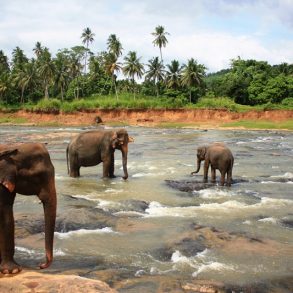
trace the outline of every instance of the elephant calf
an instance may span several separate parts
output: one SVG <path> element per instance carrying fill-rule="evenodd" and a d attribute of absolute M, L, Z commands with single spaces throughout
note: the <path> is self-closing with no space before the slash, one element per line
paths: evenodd
<path fill-rule="evenodd" d="M 51 263 L 53 259 L 53 243 L 56 214 L 56 201 L 55 178 L 54 169 L 48 152 L 44 145 L 36 143 L 26 143 L 22 144 L 5 145 L 0 144 L 0 262 L 0 272 L 5 274 L 18 273 L 22 269 L 14 260 L 14 252 L 15 248 L 14 235 L 14 228 L 13 205 L 16 193 L 27 195 L 37 195 L 43 204 L 45 220 L 45 240 L 46 262 L 40 265 L 40 268 L 47 268 Z"/>
<path fill-rule="evenodd" d="M 221 175 L 221 179 L 220 184 L 223 186 L 225 182 L 225 177 L 227 173 L 227 180 L 226 182 L 227 186 L 231 186 L 232 178 L 232 171 L 234 162 L 234 158 L 232 153 L 229 148 L 224 145 L 226 144 L 220 143 L 215 143 L 209 146 L 202 146 L 197 149 L 197 170 L 191 173 L 192 175 L 199 172 L 201 163 L 201 161 L 204 161 L 204 182 L 207 182 L 208 178 L 208 173 L 209 165 L 211 165 L 211 182 L 216 183 L 216 169 L 220 170 Z"/>
<path fill-rule="evenodd" d="M 127 131 L 122 129 L 115 131 L 116 130 L 111 131 L 97 130 L 85 132 L 78 135 L 72 139 L 67 148 L 66 153 L 68 172 L 71 177 L 80 177 L 80 167 L 85 167 L 98 165 L 99 163 L 103 162 L 103 177 L 114 178 L 114 153 L 116 148 L 122 151 L 122 160 L 124 175 L 124 179 L 128 179 L 127 163 L 128 143 L 134 141 L 133 138 L 129 137 Z"/>

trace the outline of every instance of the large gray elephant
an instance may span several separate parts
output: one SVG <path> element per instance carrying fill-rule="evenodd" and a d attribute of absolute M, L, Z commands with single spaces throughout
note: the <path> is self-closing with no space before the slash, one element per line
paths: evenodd
<path fill-rule="evenodd" d="M 53 259 L 53 243 L 56 213 L 56 197 L 54 169 L 48 152 L 44 145 L 36 143 L 18 144 L 6 145 L 0 144 L 0 262 L 0 272 L 6 274 L 14 274 L 21 271 L 21 266 L 16 263 L 14 259 L 15 244 L 14 235 L 14 228 L 13 205 L 16 193 L 27 195 L 37 195 L 43 204 L 45 221 L 45 240 L 46 262 L 40 265 L 40 268 L 47 268 L 51 263 Z"/>
<path fill-rule="evenodd" d="M 80 177 L 80 167 L 94 166 L 102 162 L 103 162 L 103 178 L 111 178 L 115 177 L 114 172 L 114 153 L 116 148 L 122 151 L 122 162 L 124 174 L 123 179 L 127 179 L 128 177 L 127 165 L 128 143 L 135 141 L 128 134 L 126 130 L 122 129 L 118 130 L 113 130 L 109 131 L 99 130 L 90 131 L 82 133 L 73 138 L 69 144 L 66 151 L 68 172 L 71 177 Z"/>
<path fill-rule="evenodd" d="M 211 165 L 211 182 L 216 183 L 216 168 L 221 172 L 221 178 L 220 185 L 224 186 L 225 179 L 227 173 L 227 178 L 226 182 L 227 186 L 231 186 L 232 178 L 232 171 L 234 162 L 234 158 L 232 153 L 230 149 L 222 143 L 214 143 L 208 146 L 202 146 L 197 149 L 197 170 L 191 173 L 192 175 L 199 172 L 201 163 L 201 161 L 204 161 L 204 182 L 207 182 L 208 178 L 208 173 L 209 165 Z"/>

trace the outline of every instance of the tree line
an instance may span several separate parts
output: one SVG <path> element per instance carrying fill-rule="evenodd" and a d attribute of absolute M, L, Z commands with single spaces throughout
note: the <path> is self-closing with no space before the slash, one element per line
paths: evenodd
<path fill-rule="evenodd" d="M 272 66 L 265 61 L 245 60 L 239 58 L 232 60 L 230 68 L 211 74 L 207 74 L 207 68 L 192 57 L 184 65 L 175 59 L 168 64 L 164 64 L 162 50 L 167 45 L 169 33 L 165 31 L 165 27 L 158 25 L 152 33 L 154 37 L 153 44 L 159 48 L 160 57 L 154 56 L 146 64 L 142 63 L 141 58 L 136 51 L 130 51 L 123 56 L 123 46 L 116 34 L 111 34 L 107 40 L 107 50 L 95 54 L 89 49 L 96 35 L 88 27 L 84 29 L 81 35 L 82 44 L 68 49 L 60 49 L 54 57 L 48 48 L 37 41 L 33 49 L 34 57 L 29 59 L 22 49 L 17 47 L 13 50 L 11 62 L 1 49 L 0 52 L 0 103 L 5 104 L 15 104 L 34 103 L 42 99 L 56 98 L 62 101 L 76 100 L 94 95 L 114 95 L 118 101 L 120 93 L 131 93 L 134 100 L 137 95 L 143 96 L 166 97 L 172 99 L 179 99 L 183 104 L 196 103 L 199 98 L 204 96 L 213 97 L 227 97 L 239 104 L 248 105 L 253 105 L 269 103 L 281 103 L 285 100 L 292 103 L 293 97 L 293 65 L 285 63 Z"/>

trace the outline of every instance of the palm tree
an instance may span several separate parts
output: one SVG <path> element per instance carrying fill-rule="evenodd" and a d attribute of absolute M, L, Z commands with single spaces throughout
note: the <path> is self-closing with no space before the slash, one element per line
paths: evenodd
<path fill-rule="evenodd" d="M 183 67 L 181 80 L 181 84 L 186 86 L 189 87 L 190 93 L 190 102 L 191 104 L 192 92 L 192 87 L 198 86 L 202 86 L 201 85 L 203 81 L 203 77 L 205 76 L 205 72 L 206 68 L 204 65 L 196 63 L 198 62 L 192 58 L 188 60 L 187 64 L 184 64 Z"/>
<path fill-rule="evenodd" d="M 163 80 L 164 80 L 164 75 L 165 71 L 162 62 L 160 62 L 158 57 L 155 57 L 150 60 L 148 65 L 147 63 L 148 69 L 146 72 L 146 74 L 145 79 L 149 81 L 153 81 L 154 84 L 156 88 L 156 93 L 158 98 L 159 94 L 159 82 Z"/>
<path fill-rule="evenodd" d="M 108 52 L 106 55 L 105 61 L 105 65 L 106 73 L 112 76 L 112 83 L 111 88 L 114 84 L 115 89 L 116 99 L 118 99 L 116 83 L 115 72 L 117 72 L 118 73 L 121 69 L 121 64 L 118 60 L 119 56 L 121 56 L 123 50 L 122 45 L 119 40 L 116 36 L 115 34 L 111 34 L 107 40 Z"/>
<path fill-rule="evenodd" d="M 24 93 L 26 88 L 30 85 L 34 83 L 35 83 L 36 77 L 35 79 L 36 75 L 35 65 L 33 62 L 29 62 L 24 65 L 22 69 L 17 70 L 14 75 L 14 79 L 13 80 L 16 85 L 20 88 L 21 92 L 20 102 L 23 103 L 24 103 Z"/>
<path fill-rule="evenodd" d="M 142 58 L 138 58 L 136 52 L 134 51 L 129 51 L 129 52 L 125 58 L 124 59 L 125 62 L 123 68 L 123 73 L 127 76 L 131 78 L 133 86 L 134 100 L 135 98 L 135 75 L 137 78 L 141 78 L 142 77 L 144 72 L 144 68 L 142 63 L 140 63 L 140 59 Z"/>
<path fill-rule="evenodd" d="M 173 60 L 170 65 L 169 63 L 167 66 L 166 77 L 166 83 L 167 87 L 176 90 L 180 87 L 181 73 L 182 68 L 177 60 Z"/>
<path fill-rule="evenodd" d="M 86 75 L 86 71 L 87 57 L 89 43 L 91 43 L 95 40 L 94 39 L 95 34 L 93 33 L 92 33 L 91 29 L 87 27 L 88 28 L 85 28 L 81 36 L 83 44 L 86 44 L 86 47 L 87 51 L 86 49 L 85 60 L 85 73 Z"/>
<path fill-rule="evenodd" d="M 10 70 L 7 56 L 6 56 L 2 50 L 0 50 L 0 75 L 4 73 L 8 73 Z"/>
<path fill-rule="evenodd" d="M 108 53 L 105 58 L 105 62 L 104 67 L 105 65 L 105 73 L 112 77 L 112 82 L 111 89 L 114 84 L 116 99 L 117 101 L 118 99 L 118 97 L 116 83 L 116 77 L 115 72 L 117 72 L 118 73 L 122 68 L 120 61 L 119 63 L 117 57 L 112 53 Z"/>
<path fill-rule="evenodd" d="M 155 32 L 152 33 L 153 36 L 155 36 L 155 38 L 153 42 L 154 46 L 158 46 L 160 50 L 161 62 L 163 62 L 162 53 L 162 47 L 166 47 L 166 45 L 168 42 L 167 38 L 166 36 L 170 34 L 167 32 L 165 32 L 165 28 L 164 27 L 159 25 L 155 28 Z"/>
<path fill-rule="evenodd" d="M 117 38 L 115 34 L 111 34 L 108 39 L 107 42 L 108 51 L 116 56 L 116 58 L 120 57 L 122 54 L 122 52 L 123 48 L 121 43 L 118 38 Z"/>
<path fill-rule="evenodd" d="M 57 55 L 57 57 L 54 61 L 55 69 L 55 83 L 60 90 L 61 92 L 61 99 L 63 102 L 64 96 L 64 91 L 69 79 L 69 68 L 68 59 L 66 55 L 65 55 L 61 52 L 60 51 Z"/>
<path fill-rule="evenodd" d="M 33 50 L 37 58 L 38 59 L 42 52 L 43 48 L 40 42 L 38 42 L 35 44 L 35 48 Z"/>
<path fill-rule="evenodd" d="M 0 75 L 0 101 L 3 101 L 6 93 L 8 90 L 11 84 L 10 79 L 10 75 L 8 73 L 4 73 Z M 6 97 L 6 103 L 7 101 L 7 95 Z"/>
<path fill-rule="evenodd" d="M 28 59 L 24 53 L 22 49 L 21 50 L 18 46 L 13 50 L 12 55 L 12 66 L 13 70 L 17 70 L 23 67 L 28 61 Z"/>
<path fill-rule="evenodd" d="M 75 79 L 76 77 L 77 81 L 77 87 L 76 87 L 74 92 L 75 96 L 75 99 L 78 99 L 79 97 L 79 90 L 80 92 L 79 83 L 79 76 L 81 75 L 82 67 L 82 66 L 78 57 L 75 54 L 70 57 L 70 58 L 68 66 L 69 66 L 69 75 L 71 80 Z"/>
<path fill-rule="evenodd" d="M 52 83 L 54 75 L 55 69 L 54 63 L 53 62 L 51 58 L 51 55 L 48 49 L 49 48 L 44 47 L 43 51 L 39 58 L 40 60 L 40 66 L 38 69 L 38 71 L 40 75 L 43 80 L 43 84 L 45 93 L 45 99 L 48 99 L 49 97 L 49 87 L 50 83 Z"/>

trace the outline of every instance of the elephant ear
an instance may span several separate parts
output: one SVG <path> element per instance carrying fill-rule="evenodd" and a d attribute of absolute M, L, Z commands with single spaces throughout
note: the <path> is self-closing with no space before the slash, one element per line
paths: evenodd
<path fill-rule="evenodd" d="M 9 192 L 13 192 L 15 190 L 16 178 L 16 167 L 13 161 L 14 160 L 9 159 L 10 157 L 11 156 L 17 153 L 17 150 L 14 150 L 10 151 L 0 152 L 0 184 L 2 184 Z"/>

